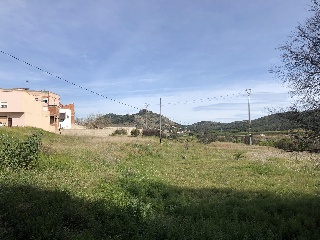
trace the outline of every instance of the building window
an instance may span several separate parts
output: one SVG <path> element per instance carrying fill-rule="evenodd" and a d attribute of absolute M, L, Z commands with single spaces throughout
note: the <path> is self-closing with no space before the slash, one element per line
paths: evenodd
<path fill-rule="evenodd" d="M 64 113 L 60 113 L 60 122 L 63 122 L 65 120 L 66 116 L 66 114 Z"/>
<path fill-rule="evenodd" d="M 48 98 L 42 98 L 42 102 L 47 103 L 48 103 Z"/>
<path fill-rule="evenodd" d="M 37 97 L 36 96 L 35 101 L 38 101 L 40 99 Z"/>
<path fill-rule="evenodd" d="M 1 102 L 0 104 L 0 108 L 7 108 L 8 105 L 7 102 Z"/>
<path fill-rule="evenodd" d="M 54 124 L 55 120 L 55 117 L 54 116 L 50 116 L 50 124 Z"/>

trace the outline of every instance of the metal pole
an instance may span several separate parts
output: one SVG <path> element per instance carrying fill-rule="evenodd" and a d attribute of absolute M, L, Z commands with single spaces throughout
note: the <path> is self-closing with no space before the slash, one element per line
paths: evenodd
<path fill-rule="evenodd" d="M 148 117 L 147 112 L 148 112 L 147 107 L 148 109 L 149 104 L 145 103 L 146 113 L 145 112 L 146 116 L 146 120 L 144 121 L 146 121 L 145 126 L 146 124 L 146 130 L 148 128 L 147 125 L 148 118 L 147 120 Z"/>
<path fill-rule="evenodd" d="M 250 99 L 251 89 L 246 89 L 246 90 L 248 97 L 248 129 L 249 141 L 249 145 L 252 145 L 252 141 L 251 126 L 251 120 L 250 105 Z"/>
<path fill-rule="evenodd" d="M 160 128 L 159 126 L 160 131 L 159 135 L 160 139 L 160 143 L 161 145 L 162 137 L 162 124 L 161 120 L 162 122 L 161 117 L 161 112 L 162 108 L 161 99 L 160 97 Z"/>

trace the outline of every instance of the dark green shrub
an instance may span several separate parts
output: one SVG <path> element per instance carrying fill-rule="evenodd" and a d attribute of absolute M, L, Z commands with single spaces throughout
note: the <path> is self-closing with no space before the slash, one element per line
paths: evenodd
<path fill-rule="evenodd" d="M 160 131 L 156 129 L 143 129 L 142 134 L 144 136 L 157 136 L 159 137 L 160 135 Z"/>
<path fill-rule="evenodd" d="M 0 167 L 20 168 L 24 168 L 26 169 L 31 167 L 35 165 L 38 161 L 41 143 L 41 139 L 38 134 L 34 134 L 30 136 L 23 140 L 17 139 L 9 136 L 3 133 L 0 137 Z"/>
<path fill-rule="evenodd" d="M 198 141 L 202 143 L 207 144 L 217 141 L 217 135 L 213 133 L 208 133 L 206 132 L 200 135 L 197 135 L 197 137 Z"/>
<path fill-rule="evenodd" d="M 262 146 L 276 147 L 275 146 L 275 142 L 277 141 L 270 139 L 265 139 L 267 140 L 263 140 L 257 141 L 257 145 Z"/>
<path fill-rule="evenodd" d="M 289 138 L 284 138 L 279 140 L 275 142 L 275 147 L 287 151 L 305 151 L 316 152 L 317 149 L 319 149 L 319 145 L 318 142 L 313 141 L 313 139 L 309 139 L 307 135 L 301 134 L 296 134 L 294 135 L 293 135 Z"/>
<path fill-rule="evenodd" d="M 111 135 L 113 136 L 120 135 L 127 135 L 128 133 L 126 129 L 119 129 L 115 130 Z"/>
<path fill-rule="evenodd" d="M 288 138 L 285 138 L 281 139 L 275 142 L 275 147 L 286 151 L 298 151 L 298 147 L 296 143 L 292 140 Z"/>
<path fill-rule="evenodd" d="M 136 128 L 134 129 L 132 129 L 130 133 L 132 135 L 130 136 L 136 137 L 140 135 L 140 130 Z"/>

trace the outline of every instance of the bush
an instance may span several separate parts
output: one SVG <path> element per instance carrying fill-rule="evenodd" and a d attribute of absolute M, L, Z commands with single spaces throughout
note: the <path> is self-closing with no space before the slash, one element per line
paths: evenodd
<path fill-rule="evenodd" d="M 115 130 L 111 135 L 113 136 L 118 135 L 127 135 L 128 133 L 126 129 L 119 129 Z"/>
<path fill-rule="evenodd" d="M 275 143 L 276 141 L 271 139 L 267 139 L 265 140 L 261 140 L 257 141 L 257 145 L 262 146 L 275 147 Z"/>
<path fill-rule="evenodd" d="M 291 138 L 284 138 L 279 140 L 275 142 L 275 147 L 287 151 L 303 151 L 318 152 L 319 147 L 319 143 L 308 138 L 308 135 L 300 134 L 296 134 L 294 135 L 292 134 Z"/>
<path fill-rule="evenodd" d="M 140 130 L 136 128 L 134 129 L 132 129 L 130 134 L 132 135 L 130 136 L 136 137 L 140 135 Z"/>
<path fill-rule="evenodd" d="M 144 136 L 157 136 L 159 137 L 160 135 L 160 131 L 156 129 L 143 129 L 142 134 Z"/>
<path fill-rule="evenodd" d="M 217 135 L 213 133 L 204 133 L 200 135 L 197 135 L 198 141 L 202 143 L 207 144 L 217 141 Z"/>
<path fill-rule="evenodd" d="M 292 140 L 287 138 L 282 138 L 284 139 L 281 139 L 275 142 L 275 147 L 286 151 L 298 151 L 299 149 L 297 143 Z"/>
<path fill-rule="evenodd" d="M 41 143 L 41 139 L 38 134 L 34 134 L 28 137 L 24 140 L 16 139 L 7 135 L 3 134 L 0 137 L 0 167 L 21 168 L 27 169 L 30 168 L 36 164 L 39 158 L 39 155 Z"/>

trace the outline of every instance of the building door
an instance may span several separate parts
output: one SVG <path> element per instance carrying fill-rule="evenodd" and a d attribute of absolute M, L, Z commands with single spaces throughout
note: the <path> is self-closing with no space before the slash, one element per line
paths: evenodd
<path fill-rule="evenodd" d="M 8 127 L 12 127 L 12 118 L 8 118 Z"/>

